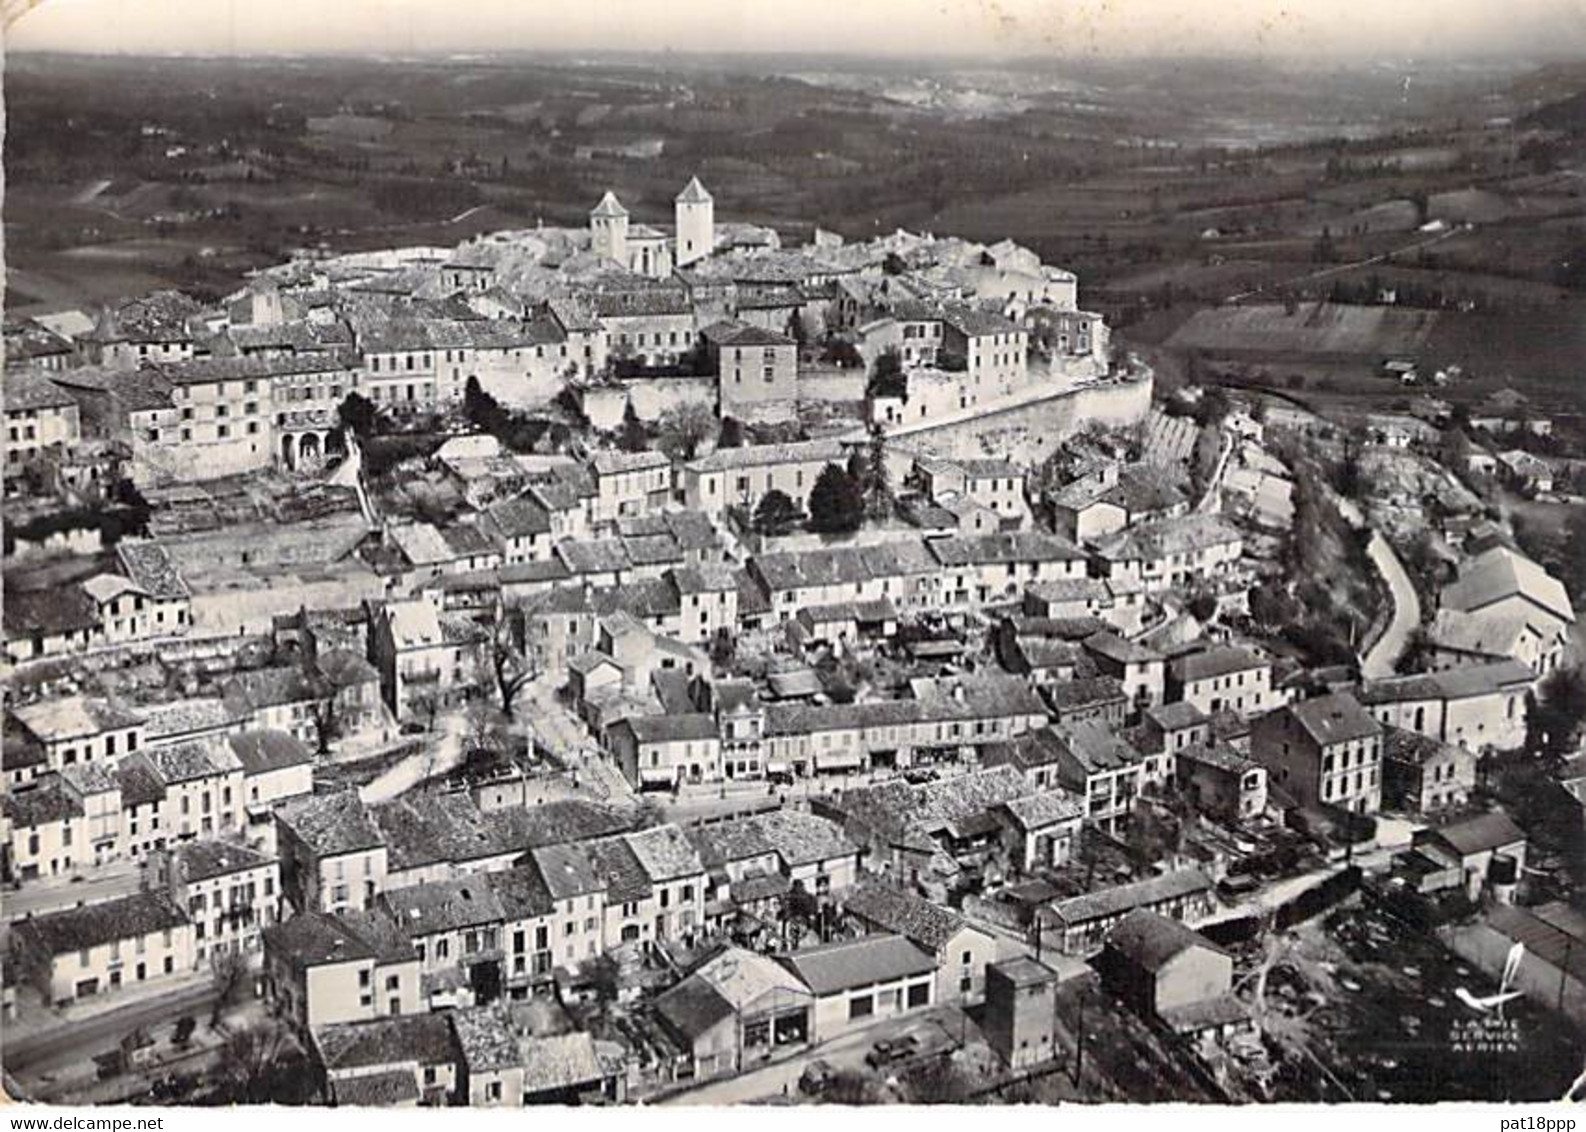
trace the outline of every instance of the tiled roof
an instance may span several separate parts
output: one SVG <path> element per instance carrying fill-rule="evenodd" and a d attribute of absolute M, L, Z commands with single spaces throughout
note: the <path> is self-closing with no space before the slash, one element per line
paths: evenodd
<path fill-rule="evenodd" d="M 1527 840 L 1527 835 L 1502 812 L 1494 811 L 1468 818 L 1434 830 L 1430 836 L 1446 843 L 1463 857 L 1503 848 Z"/>
<path fill-rule="evenodd" d="M 1324 746 L 1379 735 L 1382 727 L 1361 705 L 1354 697 L 1345 693 L 1337 693 L 1291 704 L 1285 708 L 1317 744 Z"/>
<path fill-rule="evenodd" d="M 712 715 L 701 713 L 689 713 L 678 715 L 639 716 L 631 718 L 625 722 L 640 743 L 656 743 L 711 740 L 718 738 L 717 723 Z"/>
<path fill-rule="evenodd" d="M 35 916 L 14 925 L 12 931 L 41 954 L 51 956 L 70 954 L 119 940 L 127 940 L 178 927 L 188 923 L 187 916 L 166 894 L 157 892 L 141 892 L 129 896 Z"/>
<path fill-rule="evenodd" d="M 43 826 L 84 817 L 83 803 L 67 789 L 63 781 L 57 776 L 51 776 L 25 790 L 17 790 L 0 796 L 0 813 L 4 814 L 11 827 L 16 830 L 35 829 Z"/>
<path fill-rule="evenodd" d="M 1108 888 L 1059 902 L 1053 907 L 1058 918 L 1071 925 L 1076 925 L 1150 906 L 1179 897 L 1208 892 L 1213 888 L 1211 882 L 1201 870 L 1192 868 L 1168 873 L 1142 881 Z"/>
<path fill-rule="evenodd" d="M 384 844 L 383 835 L 354 790 L 316 796 L 287 803 L 277 810 L 277 820 L 289 828 L 319 856 L 340 855 L 378 847 Z"/>
<path fill-rule="evenodd" d="M 456 880 L 436 881 L 388 890 L 380 898 L 391 919 L 411 938 L 502 922 L 505 916 L 488 877 L 475 876 Z"/>
<path fill-rule="evenodd" d="M 659 883 L 700 875 L 706 871 L 699 854 L 689 840 L 675 825 L 664 824 L 626 834 L 625 838 L 629 847 L 652 882 Z"/>
<path fill-rule="evenodd" d="M 1136 908 L 1108 933 L 1107 946 L 1147 971 L 1157 972 L 1183 952 L 1198 947 L 1220 952 L 1219 948 L 1207 939 L 1178 921 L 1143 908 Z"/>
<path fill-rule="evenodd" d="M 736 1015 L 735 1007 L 709 981 L 696 974 L 686 978 L 657 998 L 654 1004 L 655 1010 L 664 1022 L 690 1043 L 704 1035 L 721 1022 Z"/>
<path fill-rule="evenodd" d="M 182 877 L 189 882 L 205 880 L 261 867 L 273 863 L 275 858 L 240 844 L 216 840 L 202 840 L 179 843 L 169 851 Z"/>
<path fill-rule="evenodd" d="M 956 935 L 967 927 L 967 921 L 960 915 L 913 893 L 871 879 L 854 888 L 842 898 L 846 911 L 881 929 L 900 935 L 933 953 L 939 953 Z"/>
<path fill-rule="evenodd" d="M 699 474 L 794 463 L 840 463 L 845 459 L 844 447 L 840 441 L 828 439 L 813 440 L 769 445 L 756 445 L 733 448 L 718 448 L 713 452 L 688 464 L 688 469 Z"/>
<path fill-rule="evenodd" d="M 397 1015 L 354 1023 L 343 1023 L 320 1026 L 314 1034 L 314 1045 L 319 1046 L 320 1059 L 328 1070 L 349 1069 L 370 1069 L 376 1065 L 398 1065 L 402 1062 L 417 1061 L 421 1065 L 445 1065 L 458 1053 L 452 1043 L 452 1025 L 442 1013 L 423 1013 L 419 1015 Z"/>
<path fill-rule="evenodd" d="M 188 587 L 164 546 L 156 541 L 124 539 L 117 544 L 117 556 L 124 572 L 154 598 L 165 600 L 183 599 L 189 596 Z"/>
<path fill-rule="evenodd" d="M 1271 662 L 1248 649 L 1235 646 L 1220 646 L 1176 658 L 1169 666 L 1169 670 L 1178 682 L 1186 683 L 1219 677 L 1241 672 L 1270 667 Z"/>
<path fill-rule="evenodd" d="M 143 722 L 141 717 L 104 699 L 76 695 L 36 701 L 13 708 L 11 713 L 31 733 L 41 741 L 54 742 L 101 734 L 107 731 L 132 728 Z M 8 603 L 14 595 L 7 594 Z"/>
<path fill-rule="evenodd" d="M 927 545 L 943 566 L 979 565 L 1030 562 L 1058 562 L 1083 560 L 1086 556 L 1082 550 L 1055 536 L 1036 531 L 1021 531 L 973 536 L 951 537 L 931 540 Z"/>

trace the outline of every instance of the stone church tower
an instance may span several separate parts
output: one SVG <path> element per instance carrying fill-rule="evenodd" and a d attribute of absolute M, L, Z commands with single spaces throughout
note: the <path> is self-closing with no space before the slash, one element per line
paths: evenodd
<path fill-rule="evenodd" d="M 593 251 L 597 254 L 616 261 L 626 267 L 628 263 L 627 239 L 629 214 L 612 192 L 607 191 L 590 216 Z"/>
<path fill-rule="evenodd" d="M 692 178 L 684 189 L 675 199 L 676 247 L 674 261 L 675 267 L 683 267 L 710 254 L 714 246 L 714 227 L 713 198 L 696 177 Z"/>

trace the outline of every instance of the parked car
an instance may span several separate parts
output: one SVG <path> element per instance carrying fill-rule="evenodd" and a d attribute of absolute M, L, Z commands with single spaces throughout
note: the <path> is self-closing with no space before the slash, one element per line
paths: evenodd
<path fill-rule="evenodd" d="M 935 769 L 927 767 L 917 767 L 910 769 L 904 773 L 904 780 L 913 786 L 937 781 L 940 776 Z"/>
<path fill-rule="evenodd" d="M 893 1066 L 910 1059 L 919 1051 L 919 1041 L 912 1034 L 893 1039 L 884 1039 L 875 1043 L 866 1055 L 866 1063 L 873 1068 L 878 1069 Z"/>
<path fill-rule="evenodd" d="M 806 1066 L 798 1082 L 800 1092 L 812 1096 L 818 1096 L 824 1092 L 836 1075 L 835 1069 L 825 1060 L 817 1059 Z"/>

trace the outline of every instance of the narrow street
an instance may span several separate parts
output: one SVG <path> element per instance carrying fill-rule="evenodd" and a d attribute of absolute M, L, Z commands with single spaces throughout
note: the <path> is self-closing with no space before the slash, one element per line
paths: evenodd
<path fill-rule="evenodd" d="M 1408 574 L 1391 546 L 1380 532 L 1373 532 L 1368 549 L 1368 555 L 1388 586 L 1394 605 L 1392 618 L 1386 630 L 1370 649 L 1362 661 L 1362 675 L 1368 678 L 1379 678 L 1393 675 L 1398 661 L 1409 646 L 1411 637 L 1422 621 L 1419 596 Z"/>
<path fill-rule="evenodd" d="M 728 1105 L 798 1093 L 798 1081 L 807 1065 L 819 1059 L 837 1069 L 865 1070 L 865 1055 L 877 1041 L 915 1034 L 925 1047 L 936 1047 L 945 1044 L 956 1047 L 965 1033 L 978 1037 L 978 1030 L 957 1006 L 945 1006 L 878 1022 L 778 1062 L 751 1069 L 733 1077 L 712 1081 L 692 1090 L 658 1101 L 661 1106 Z"/>
<path fill-rule="evenodd" d="M 148 1028 L 171 1022 L 186 1014 L 201 1019 L 215 1001 L 216 989 L 211 979 L 204 978 L 189 988 L 133 1002 L 124 1007 L 109 1009 L 80 1020 L 64 1022 L 32 1035 L 18 1034 L 9 1026 L 5 1046 L 6 1070 L 25 1078 L 34 1078 L 91 1060 L 96 1055 L 116 1046 L 126 1034 L 139 1027 Z"/>
<path fill-rule="evenodd" d="M 447 772 L 461 764 L 463 757 L 463 744 L 466 722 L 461 712 L 450 712 L 438 718 L 439 732 L 433 743 L 403 759 L 360 789 L 360 798 L 366 804 L 373 805 L 391 801 L 429 777 Z"/>
<path fill-rule="evenodd" d="M 142 873 L 135 861 L 120 860 L 98 868 L 87 868 L 71 876 L 57 877 L 29 882 L 19 889 L 6 891 L 0 898 L 0 906 L 7 921 L 13 922 L 31 915 L 39 915 L 71 908 L 83 903 L 91 904 L 130 895 L 138 891 L 142 883 Z"/>

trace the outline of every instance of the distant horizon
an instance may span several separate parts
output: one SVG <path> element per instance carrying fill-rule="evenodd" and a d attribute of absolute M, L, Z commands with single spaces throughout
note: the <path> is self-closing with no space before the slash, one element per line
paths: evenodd
<path fill-rule="evenodd" d="M 1476 65 L 1531 66 L 1586 64 L 1586 51 L 1551 52 L 1519 51 L 1438 55 L 1371 53 L 1328 56 L 1192 53 L 1116 56 L 1019 55 L 969 51 L 884 54 L 868 50 L 835 50 L 754 48 L 716 49 L 671 49 L 551 47 L 421 51 L 357 50 L 339 48 L 245 51 L 125 49 L 90 50 L 54 47 L 8 47 L 4 51 L 6 58 L 55 57 L 82 59 L 142 59 L 220 61 L 354 60 L 374 63 L 487 61 L 520 58 L 575 61 L 580 59 L 699 60 L 775 58 L 818 62 L 864 62 L 899 65 L 915 62 L 934 62 L 1029 65 L 1042 63 L 1091 65 L 1184 64 L 1312 65 L 1316 68 L 1422 65 L 1455 67 Z"/>
<path fill-rule="evenodd" d="M 1100 60 L 1182 59 L 1359 62 L 1407 59 L 1427 61 L 1586 60 L 1586 4 L 1579 0 L 1516 0 L 1502 7 L 1480 0 L 1397 0 L 1390 4 L 1340 0 L 1293 4 L 1291 0 L 808 0 L 792 11 L 771 0 L 680 0 L 662 9 L 646 0 L 588 0 L 579 6 L 555 6 L 512 0 L 472 0 L 465 12 L 410 0 L 277 0 L 265 7 L 228 0 L 45 0 L 18 17 L 6 35 L 8 52 L 106 56 L 232 58 L 451 58 L 461 55 L 544 54 L 625 54 L 711 57 L 816 56 L 871 59 Z"/>

